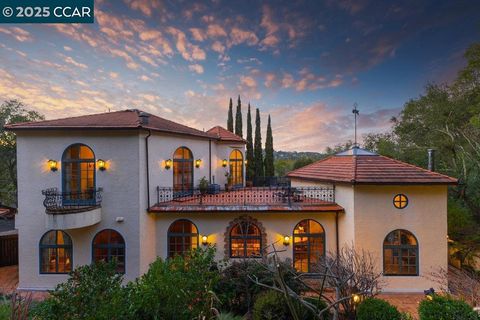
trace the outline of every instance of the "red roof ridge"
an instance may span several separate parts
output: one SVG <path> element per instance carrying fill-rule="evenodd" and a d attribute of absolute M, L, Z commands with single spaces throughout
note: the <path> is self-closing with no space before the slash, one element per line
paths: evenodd
<path fill-rule="evenodd" d="M 232 141 L 246 143 L 246 140 L 242 138 L 242 137 L 231 132 L 223 127 L 219 125 L 217 125 L 208 130 L 207 129 L 207 133 L 216 135 L 216 138 L 226 141 Z"/>
<path fill-rule="evenodd" d="M 132 111 L 132 109 L 128 109 L 124 110 L 120 110 L 109 112 L 105 112 L 90 114 L 81 115 L 75 116 L 52 119 L 37 121 L 31 121 L 23 122 L 8 124 L 5 125 L 6 128 L 10 128 L 20 126 L 32 124 L 42 124 L 61 120 L 74 119 L 88 117 L 92 117 L 104 114 L 108 114 L 117 113 L 128 111 Z"/>
<path fill-rule="evenodd" d="M 431 171 L 422 167 L 418 166 L 405 162 L 392 158 L 385 156 L 381 155 L 377 155 L 377 156 L 394 161 L 394 162 L 412 167 L 423 171 L 427 173 L 439 175 L 451 180 L 454 181 L 458 182 L 458 179 L 456 178 L 451 177 L 447 175 L 440 173 L 436 171 Z"/>

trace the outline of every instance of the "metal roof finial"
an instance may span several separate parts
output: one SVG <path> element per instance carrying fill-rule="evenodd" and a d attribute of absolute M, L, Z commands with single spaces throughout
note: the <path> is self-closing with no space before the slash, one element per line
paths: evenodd
<path fill-rule="evenodd" d="M 357 117 L 359 114 L 359 110 L 357 109 L 358 105 L 356 102 L 353 104 L 354 108 L 352 111 L 352 112 L 354 115 L 354 147 L 356 147 L 358 148 L 359 146 L 357 142 Z"/>

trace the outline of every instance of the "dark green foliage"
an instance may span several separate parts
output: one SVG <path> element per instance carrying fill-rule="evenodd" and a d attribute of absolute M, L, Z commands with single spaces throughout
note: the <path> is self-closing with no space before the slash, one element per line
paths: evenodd
<path fill-rule="evenodd" d="M 293 163 L 292 170 L 298 169 L 305 166 L 310 164 L 314 162 L 314 159 L 308 158 L 302 158 L 298 159 Z"/>
<path fill-rule="evenodd" d="M 255 178 L 263 178 L 264 176 L 264 171 L 263 156 L 262 147 L 261 130 L 261 126 L 260 113 L 258 107 L 256 110 L 255 132 L 254 149 L 255 174 Z"/>
<path fill-rule="evenodd" d="M 252 181 L 252 180 L 255 175 L 255 163 L 254 159 L 253 140 L 252 124 L 251 113 L 251 108 L 249 103 L 248 107 L 247 120 L 247 134 L 246 141 L 247 139 L 246 152 L 246 158 L 247 162 L 246 167 L 246 180 L 248 181 Z"/>
<path fill-rule="evenodd" d="M 291 318 L 290 312 L 282 294 L 278 292 L 274 291 L 267 291 L 257 297 L 253 309 L 253 320 L 286 320 Z"/>
<path fill-rule="evenodd" d="M 480 316 L 466 302 L 460 300 L 456 300 L 450 297 L 434 295 L 432 300 L 423 300 L 420 304 L 418 309 L 420 320 L 479 320 Z"/>
<path fill-rule="evenodd" d="M 233 111 L 233 105 L 232 100 L 230 97 L 229 106 L 228 114 L 227 125 L 227 130 L 233 133 L 234 132 L 234 128 Z"/>
<path fill-rule="evenodd" d="M 16 189 L 17 185 L 16 180 L 16 141 L 14 133 L 6 131 L 4 127 L 6 124 L 10 124 L 22 122 L 43 120 L 44 116 L 34 111 L 28 110 L 26 106 L 21 102 L 17 100 L 6 100 L 0 107 L 0 202 L 7 205 L 16 206 Z"/>
<path fill-rule="evenodd" d="M 184 258 L 180 256 L 166 260 L 158 259 L 151 265 L 147 273 L 135 282 L 128 286 L 133 319 L 177 319 L 182 320 L 199 319 L 212 317 L 212 309 L 215 305 L 216 299 L 213 290 L 219 279 L 219 272 L 214 257 L 214 250 L 210 248 L 206 250 L 197 249 Z"/>
<path fill-rule="evenodd" d="M 259 263 L 251 260 L 234 261 L 221 272 L 221 278 L 215 290 L 219 299 L 222 303 L 221 308 L 234 313 L 243 315 L 251 311 L 257 295 L 267 290 L 267 289 L 254 283 L 249 276 L 258 278 L 259 282 L 269 285 L 273 285 L 274 281 L 272 273 Z M 302 288 L 300 283 L 294 279 L 295 272 L 291 265 L 291 261 L 286 261 L 281 263 L 284 276 L 288 286 L 297 293 L 301 292 Z"/>
<path fill-rule="evenodd" d="M 401 320 L 402 316 L 396 307 L 383 300 L 374 298 L 368 298 L 362 302 L 358 305 L 357 312 L 357 320 Z"/>
<path fill-rule="evenodd" d="M 126 293 L 122 286 L 122 275 L 115 274 L 115 265 L 112 263 L 99 263 L 91 265 L 81 266 L 72 271 L 69 278 L 65 283 L 59 284 L 51 294 L 49 298 L 35 306 L 32 311 L 34 317 L 38 319 L 106 319 L 124 319 L 128 318 L 128 301 Z"/>
<path fill-rule="evenodd" d="M 283 294 L 276 291 L 269 290 L 258 295 L 254 305 L 252 314 L 253 316 L 253 320 L 287 320 L 292 319 L 291 312 L 288 307 Z M 311 310 L 310 310 L 298 301 L 294 300 L 293 304 L 297 314 L 303 320 L 311 320 L 318 319 Z M 322 300 L 307 298 L 305 300 L 313 304 L 319 311 L 327 307 L 326 303 Z M 330 314 L 327 312 L 322 315 L 321 320 L 327 320 L 330 318 Z"/>
<path fill-rule="evenodd" d="M 241 101 L 240 96 L 239 94 L 238 98 L 236 110 L 235 125 L 235 134 L 241 137 L 243 137 L 243 123 L 241 109 Z"/>
<path fill-rule="evenodd" d="M 269 114 L 268 119 L 268 121 L 266 137 L 265 150 L 265 176 L 268 177 L 272 177 L 275 175 L 274 168 L 274 156 L 273 151 L 274 153 L 273 142 L 273 138 L 271 124 L 271 118 Z"/>

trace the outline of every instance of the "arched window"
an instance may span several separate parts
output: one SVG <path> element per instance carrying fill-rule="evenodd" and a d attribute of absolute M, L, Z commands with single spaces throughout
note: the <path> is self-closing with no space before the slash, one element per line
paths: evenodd
<path fill-rule="evenodd" d="M 314 272 L 319 263 L 321 258 L 325 256 L 325 234 L 324 229 L 321 224 L 314 220 L 310 219 L 300 221 L 295 227 L 293 234 L 293 257 L 295 269 L 300 272 Z"/>
<path fill-rule="evenodd" d="M 190 194 L 193 190 L 193 157 L 192 153 L 188 148 L 184 147 L 179 147 L 175 152 L 173 158 L 173 184 L 174 190 L 176 194 Z"/>
<path fill-rule="evenodd" d="M 92 258 L 93 262 L 102 261 L 108 262 L 112 261 L 116 261 L 116 271 L 119 273 L 125 273 L 125 243 L 124 239 L 119 232 L 111 229 L 106 229 L 97 233 L 94 238 L 92 242 Z"/>
<path fill-rule="evenodd" d="M 242 153 L 238 150 L 233 150 L 230 155 L 229 161 L 230 169 L 230 174 L 232 179 L 231 181 L 232 185 L 243 185 L 243 157 Z"/>
<path fill-rule="evenodd" d="M 181 219 L 176 221 L 171 224 L 168 230 L 168 257 L 172 257 L 176 255 L 183 255 L 188 252 L 198 247 L 199 236 L 197 227 L 190 221 L 185 219 Z"/>
<path fill-rule="evenodd" d="M 64 152 L 62 158 L 62 171 L 63 191 L 65 194 L 63 200 L 64 204 L 72 203 L 79 204 L 88 204 L 95 201 L 95 156 L 92 150 L 88 146 L 81 144 L 75 144 L 68 147 Z"/>
<path fill-rule="evenodd" d="M 42 237 L 39 244 L 40 250 L 40 273 L 67 273 L 72 270 L 73 250 L 72 245 L 72 241 L 69 235 L 63 231 L 59 230 L 52 230 L 45 233 Z"/>
<path fill-rule="evenodd" d="M 384 241 L 383 246 L 384 268 L 384 275 L 410 275 L 414 276 L 418 275 L 418 243 L 416 238 L 411 232 L 404 230 L 394 230 L 387 235 Z"/>
<path fill-rule="evenodd" d="M 229 238 L 230 250 L 230 258 L 257 258 L 261 257 L 262 243 L 262 233 L 260 227 L 253 221 L 249 219 L 245 219 L 237 222 L 230 228 Z"/>

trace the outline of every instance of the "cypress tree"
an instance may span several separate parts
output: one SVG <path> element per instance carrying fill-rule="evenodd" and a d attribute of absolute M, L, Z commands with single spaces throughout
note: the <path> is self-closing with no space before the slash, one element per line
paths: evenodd
<path fill-rule="evenodd" d="M 255 175 L 255 163 L 254 158 L 253 141 L 253 137 L 251 117 L 251 108 L 249 103 L 248 107 L 247 118 L 247 134 L 246 141 L 247 139 L 246 152 L 246 158 L 247 162 L 246 167 L 246 180 L 248 181 L 252 181 Z"/>
<path fill-rule="evenodd" d="M 233 134 L 234 130 L 233 113 L 233 107 L 232 100 L 230 97 L 229 107 L 227 123 L 227 127 L 228 131 L 232 132 Z"/>
<path fill-rule="evenodd" d="M 236 109 L 235 128 L 235 134 L 241 137 L 243 137 L 243 129 L 241 108 L 241 104 L 240 95 L 239 95 Z"/>
<path fill-rule="evenodd" d="M 259 109 L 257 107 L 256 112 L 256 120 L 255 122 L 256 126 L 255 130 L 254 151 L 255 174 L 255 178 L 259 181 L 262 178 L 264 177 L 264 169 L 262 149 L 261 132 L 261 126 Z"/>
<path fill-rule="evenodd" d="M 274 158 L 273 151 L 274 153 L 273 144 L 273 138 L 271 126 L 271 119 L 269 114 L 267 129 L 265 147 L 265 176 L 268 177 L 273 177 L 275 173 L 274 170 Z"/>

